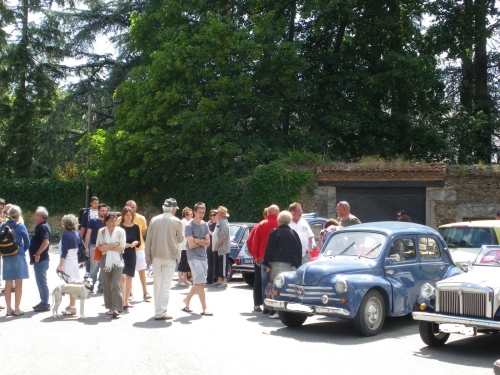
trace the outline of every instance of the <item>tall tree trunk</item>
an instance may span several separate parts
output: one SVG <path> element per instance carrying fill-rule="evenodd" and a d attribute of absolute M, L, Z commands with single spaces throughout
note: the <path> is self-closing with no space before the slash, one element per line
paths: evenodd
<path fill-rule="evenodd" d="M 482 110 L 485 114 L 489 114 L 491 105 L 488 93 L 488 86 L 487 47 L 487 31 L 486 29 L 487 17 L 486 0 L 475 0 L 475 47 L 474 54 L 475 76 L 476 109 L 477 112 Z"/>

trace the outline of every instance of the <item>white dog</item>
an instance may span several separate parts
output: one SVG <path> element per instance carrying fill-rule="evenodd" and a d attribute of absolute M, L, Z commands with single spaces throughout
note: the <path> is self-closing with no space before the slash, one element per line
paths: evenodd
<path fill-rule="evenodd" d="M 90 278 L 84 279 L 84 283 L 66 284 L 61 285 L 55 288 L 52 294 L 53 300 L 54 305 L 52 310 L 54 319 L 58 317 L 58 309 L 62 299 L 62 295 L 69 294 L 74 298 L 80 300 L 80 314 L 81 318 L 85 318 L 84 311 L 84 303 L 91 289 L 94 281 Z"/>

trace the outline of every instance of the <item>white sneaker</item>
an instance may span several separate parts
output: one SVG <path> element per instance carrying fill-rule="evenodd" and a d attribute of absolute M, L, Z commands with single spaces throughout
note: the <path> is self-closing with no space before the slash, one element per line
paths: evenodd
<path fill-rule="evenodd" d="M 269 318 L 272 319 L 279 319 L 279 316 L 277 312 L 273 312 L 275 313 L 269 315 Z"/>

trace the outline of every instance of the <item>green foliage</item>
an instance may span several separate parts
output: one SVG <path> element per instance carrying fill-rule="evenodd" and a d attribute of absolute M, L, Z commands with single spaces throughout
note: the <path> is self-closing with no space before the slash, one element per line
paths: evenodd
<path fill-rule="evenodd" d="M 117 190 L 115 185 L 99 184 L 93 188 L 93 193 L 98 195 L 101 200 L 112 206 L 122 206 L 127 199 L 135 199 L 140 205 L 151 204 L 159 208 L 167 197 L 173 197 L 177 199 L 179 207 L 192 206 L 197 202 L 202 200 L 209 208 L 216 208 L 220 205 L 226 206 L 230 212 L 232 221 L 261 221 L 263 208 L 276 203 L 281 209 L 286 209 L 290 203 L 299 199 L 303 187 L 313 180 L 315 169 L 291 167 L 297 160 L 285 158 L 267 165 L 258 166 L 252 175 L 245 178 L 239 179 L 226 175 L 217 176 L 209 179 L 199 179 L 181 180 L 169 179 L 163 184 L 151 190 L 139 192 L 126 185 Z M 296 158 L 298 153 L 294 153 Z"/>
<path fill-rule="evenodd" d="M 0 178 L 0 190 L 3 198 L 8 203 L 14 203 L 20 206 L 24 210 L 33 210 L 40 206 L 46 207 L 50 213 L 55 214 L 76 213 L 85 203 L 85 181 L 82 179 L 63 180 L 51 178 L 39 179 L 10 179 Z"/>

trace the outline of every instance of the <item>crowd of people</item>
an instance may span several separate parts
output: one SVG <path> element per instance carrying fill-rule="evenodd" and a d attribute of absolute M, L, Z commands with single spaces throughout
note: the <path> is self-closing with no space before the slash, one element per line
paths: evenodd
<path fill-rule="evenodd" d="M 60 260 L 56 270 L 67 283 L 81 282 L 78 255 L 79 246 L 83 245 L 89 259 L 85 264 L 85 278 L 91 278 L 98 293 L 102 293 L 107 314 L 116 318 L 134 306 L 129 301 L 134 298 L 132 294 L 132 281 L 137 272 L 143 289 L 142 300 L 154 300 L 154 320 L 167 320 L 173 317 L 167 313 L 171 284 L 178 266 L 178 286 L 192 286 L 184 301 L 183 312 L 192 313 L 191 304 L 193 296 L 198 295 L 204 317 L 214 315 L 207 308 L 205 289 L 206 283 L 217 289 L 226 289 L 230 246 L 229 211 L 224 205 L 209 211 L 209 220 L 205 223 L 206 205 L 199 201 L 193 208 L 185 207 L 182 211 L 182 220 L 175 216 L 179 208 L 174 198 L 166 199 L 162 205 L 163 213 L 152 218 L 148 227 L 145 217 L 137 213 L 137 203 L 132 200 L 127 201 L 121 212 L 113 212 L 96 197 L 92 197 L 88 208 L 81 210 L 78 218 L 73 214 L 64 215 L 61 221 L 64 232 L 59 243 Z M 310 260 L 310 250 L 317 247 L 314 235 L 307 221 L 302 218 L 302 206 L 295 201 L 283 212 L 274 204 L 264 209 L 264 219 L 253 228 L 247 240 L 247 247 L 255 260 L 254 311 L 269 314 L 271 318 L 278 318 L 277 313 L 269 311 L 262 302 L 269 296 L 271 280 L 280 272 L 294 270 Z M 51 237 L 47 208 L 39 206 L 32 217 L 36 227 L 30 239 L 19 207 L 0 199 L 0 230 L 7 226 L 15 232 L 15 240 L 19 248 L 16 256 L 3 256 L 1 268 L 5 298 L 7 316 L 17 316 L 25 314 L 20 308 L 23 280 L 29 277 L 28 264 L 25 253 L 29 253 L 29 264 L 33 265 L 40 301 L 33 308 L 35 312 L 45 312 L 50 310 L 47 274 L 49 267 L 49 248 Z M 327 220 L 318 240 L 320 248 L 327 236 L 339 228 L 360 223 L 359 219 L 350 213 L 350 206 L 346 201 L 337 203 L 337 218 Z M 76 315 L 75 299 L 70 296 L 68 306 L 62 311 L 62 315 Z M 149 268 L 153 275 L 153 297 L 148 292 L 146 282 L 146 272 Z M 12 291 L 15 295 L 14 305 L 12 301 Z"/>

